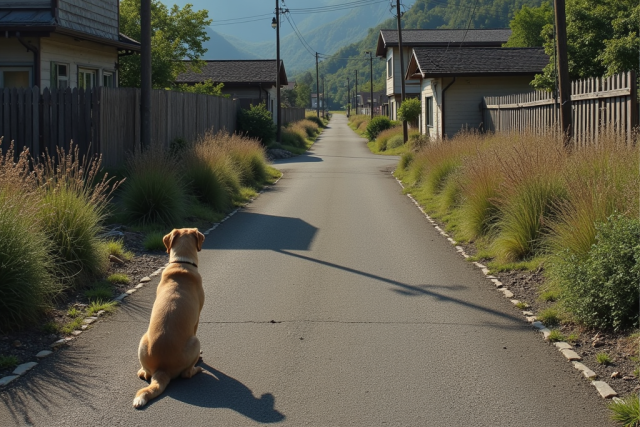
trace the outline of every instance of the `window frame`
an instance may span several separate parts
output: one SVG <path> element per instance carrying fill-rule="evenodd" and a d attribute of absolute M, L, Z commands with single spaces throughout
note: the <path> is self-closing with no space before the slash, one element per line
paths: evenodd
<path fill-rule="evenodd" d="M 50 89 L 60 89 L 60 82 L 62 81 L 66 82 L 66 87 L 61 89 L 64 90 L 70 87 L 70 64 L 56 61 L 51 61 L 50 78 Z M 66 67 L 66 76 L 60 76 L 59 70 L 58 66 L 62 66 Z"/>
<path fill-rule="evenodd" d="M 4 71 L 28 71 L 29 87 L 33 87 L 33 67 L 25 65 L 0 65 L 0 88 L 4 88 Z"/>
<path fill-rule="evenodd" d="M 426 96 L 425 99 L 425 124 L 427 128 L 433 128 L 434 126 L 433 113 L 434 113 L 433 106 L 433 96 Z"/>
<path fill-rule="evenodd" d="M 393 58 L 392 56 L 387 59 L 387 79 L 392 79 L 393 77 Z"/>
<path fill-rule="evenodd" d="M 77 70 L 77 89 L 88 89 L 83 86 L 87 83 L 84 80 L 84 76 L 89 75 L 93 76 L 92 85 L 89 89 L 97 86 L 99 70 L 95 68 L 92 68 L 78 65 Z M 83 75 L 83 85 L 80 84 L 81 80 L 81 75 Z"/>

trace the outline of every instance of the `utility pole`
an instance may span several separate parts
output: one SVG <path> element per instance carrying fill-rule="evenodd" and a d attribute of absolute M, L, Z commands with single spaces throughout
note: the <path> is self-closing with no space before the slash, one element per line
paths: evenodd
<path fill-rule="evenodd" d="M 276 106 L 277 116 L 277 126 L 276 141 L 279 142 L 281 141 L 281 103 L 280 80 L 280 39 L 279 35 L 280 21 L 280 15 L 279 0 L 275 0 L 276 6 L 276 16 L 275 20 L 276 28 L 277 50 L 276 73 L 276 100 L 277 108 Z"/>
<path fill-rule="evenodd" d="M 401 19 L 400 4 L 400 0 L 396 0 L 397 23 L 398 31 L 399 54 L 400 56 L 400 66 L 401 68 L 399 77 L 401 81 L 401 101 L 400 106 L 405 100 L 405 88 L 404 71 L 405 73 L 403 53 Z M 403 120 L 403 141 L 406 143 L 408 140 L 408 129 L 406 120 Z M 393 73 L 396 75 L 398 73 Z"/>
<path fill-rule="evenodd" d="M 319 110 L 320 106 L 319 85 L 319 80 L 318 59 L 318 53 L 317 51 L 315 55 L 316 59 L 316 94 L 317 114 L 318 119 L 320 116 Z"/>
<path fill-rule="evenodd" d="M 351 116 L 350 115 L 350 107 L 351 99 L 350 84 L 349 77 L 347 77 L 347 89 L 348 87 L 347 94 L 347 117 Z"/>
<path fill-rule="evenodd" d="M 557 49 L 560 108 L 560 122 L 564 147 L 569 149 L 573 136 L 571 94 L 571 83 L 569 79 L 567 49 L 566 17 L 565 8 L 565 0 L 554 0 L 554 7 L 557 35 L 556 41 Z"/>
<path fill-rule="evenodd" d="M 370 58 L 370 118 L 373 119 L 373 81 L 372 60 L 372 52 L 370 51 L 366 51 L 365 54 L 368 54 Z"/>
<path fill-rule="evenodd" d="M 323 92 L 323 98 L 322 96 L 323 104 L 323 118 L 326 117 L 326 101 L 325 82 L 325 77 L 323 74 L 323 86 L 322 84 Z"/>
<path fill-rule="evenodd" d="M 358 70 L 355 70 L 355 100 L 356 110 L 355 108 L 356 116 L 358 113 L 358 89 L 357 91 L 358 83 Z"/>
<path fill-rule="evenodd" d="M 142 0 L 140 13 L 141 19 L 141 93 L 140 115 L 141 121 L 140 137 L 141 151 L 150 148 L 151 140 L 151 97 L 152 83 L 151 60 L 151 0 Z"/>

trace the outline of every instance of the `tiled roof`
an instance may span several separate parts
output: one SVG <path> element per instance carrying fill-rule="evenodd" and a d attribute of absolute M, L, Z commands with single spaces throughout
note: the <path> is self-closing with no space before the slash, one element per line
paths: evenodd
<path fill-rule="evenodd" d="M 407 29 L 402 31 L 403 44 L 419 44 L 428 47 L 429 45 L 454 43 L 475 44 L 479 43 L 486 44 L 501 44 L 506 43 L 511 34 L 511 29 L 471 29 L 467 30 L 461 29 L 421 29 L 413 30 Z M 381 35 L 386 45 L 398 45 L 398 35 L 397 30 L 381 30 Z"/>
<path fill-rule="evenodd" d="M 176 78 L 176 83 L 198 83 L 209 79 L 216 83 L 223 83 L 227 84 L 240 83 L 251 83 L 276 84 L 276 60 L 210 60 L 205 62 L 200 73 L 189 71 L 181 74 Z M 280 74 L 281 85 L 287 85 L 288 83 L 282 60 L 281 61 Z"/>
<path fill-rule="evenodd" d="M 460 46 L 461 44 L 465 46 L 484 47 L 501 47 L 509 38 L 512 30 L 508 29 L 471 29 L 467 30 L 459 29 L 402 29 L 403 46 L 412 47 L 420 46 L 423 47 L 433 47 Z M 398 46 L 398 32 L 395 30 L 381 30 L 378 38 L 376 52 L 377 56 L 386 56 L 386 49 L 389 47 Z"/>
<path fill-rule="evenodd" d="M 549 62 L 549 58 L 545 53 L 543 48 L 427 48 L 413 48 L 412 66 L 416 60 L 417 70 L 412 70 L 410 65 L 409 72 L 421 73 L 424 77 L 455 76 L 462 75 L 531 74 L 540 73 Z"/>

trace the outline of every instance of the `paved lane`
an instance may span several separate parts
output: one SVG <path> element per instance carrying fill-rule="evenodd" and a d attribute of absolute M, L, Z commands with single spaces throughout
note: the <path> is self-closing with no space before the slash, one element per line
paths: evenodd
<path fill-rule="evenodd" d="M 470 265 L 431 227 L 389 174 L 397 159 L 371 155 L 362 141 L 346 126 L 346 118 L 337 114 L 310 154 L 278 163 L 285 176 L 278 184 L 209 235 L 200 256 L 200 268 L 205 284 L 206 300 L 198 333 L 204 349 L 204 373 L 191 379 L 173 381 L 165 393 L 141 412 L 131 408 L 132 397 L 143 383 L 137 376 L 136 344 L 146 328 L 157 280 L 127 300 L 120 312 L 82 336 L 73 345 L 39 367 L 40 376 L 1 394 L 0 426 L 16 424 L 94 426 L 248 426 L 268 423 L 290 426 L 609 426 L 605 404 L 562 356 L 526 324 L 517 311 L 476 268 Z"/>

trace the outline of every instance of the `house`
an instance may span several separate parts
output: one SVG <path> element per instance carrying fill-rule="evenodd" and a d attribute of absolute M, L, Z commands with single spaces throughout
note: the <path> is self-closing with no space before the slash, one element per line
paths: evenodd
<path fill-rule="evenodd" d="M 359 114 L 370 115 L 371 101 L 371 91 L 363 91 L 357 93 L 357 106 Z M 380 107 L 383 96 L 386 100 L 385 92 L 381 91 L 373 92 L 373 107 L 375 115 L 381 115 Z"/>
<path fill-rule="evenodd" d="M 140 43 L 119 32 L 119 0 L 3 0 L 0 4 L 0 87 L 12 87 L 87 88 L 98 86 L 117 87 L 119 57 L 140 51 Z"/>
<path fill-rule="evenodd" d="M 311 109 L 315 109 L 314 110 L 318 108 L 318 94 L 316 93 L 311 93 Z M 324 97 L 323 93 L 320 93 L 319 96 L 320 101 L 319 102 L 319 108 L 322 109 L 324 108 Z"/>
<path fill-rule="evenodd" d="M 531 91 L 530 83 L 535 74 L 539 74 L 548 63 L 549 59 L 542 48 L 476 48 L 462 47 L 446 49 L 417 47 L 413 49 L 405 76 L 407 80 L 417 83 L 420 88 L 420 98 L 422 102 L 422 114 L 420 120 L 420 132 L 433 137 L 450 137 L 463 129 L 482 129 L 482 102 L 484 96 L 497 96 L 527 92 Z"/>
<path fill-rule="evenodd" d="M 387 103 L 383 108 L 392 120 L 397 120 L 397 108 L 401 100 L 401 80 L 404 76 L 414 47 L 424 47 L 448 49 L 453 49 L 463 47 L 500 47 L 507 41 L 511 34 L 511 29 L 471 29 L 467 30 L 455 29 L 418 29 L 414 30 L 402 29 L 402 35 L 403 49 L 402 56 L 405 69 L 401 70 L 398 34 L 397 30 L 383 30 L 379 34 L 376 50 L 376 56 L 386 59 L 387 63 L 386 71 L 387 77 L 387 85 L 386 89 Z M 420 95 L 420 86 L 418 81 L 405 81 L 405 98 L 417 97 Z"/>
<path fill-rule="evenodd" d="M 273 121 L 277 123 L 276 92 L 276 60 L 206 60 L 199 73 L 191 70 L 179 75 L 176 80 L 176 84 L 192 84 L 200 83 L 210 80 L 216 83 L 224 83 L 222 92 L 238 99 L 242 108 L 247 108 L 251 105 L 265 103 L 267 108 L 272 113 Z M 282 59 L 279 68 L 281 88 L 288 85 L 286 73 Z"/>

